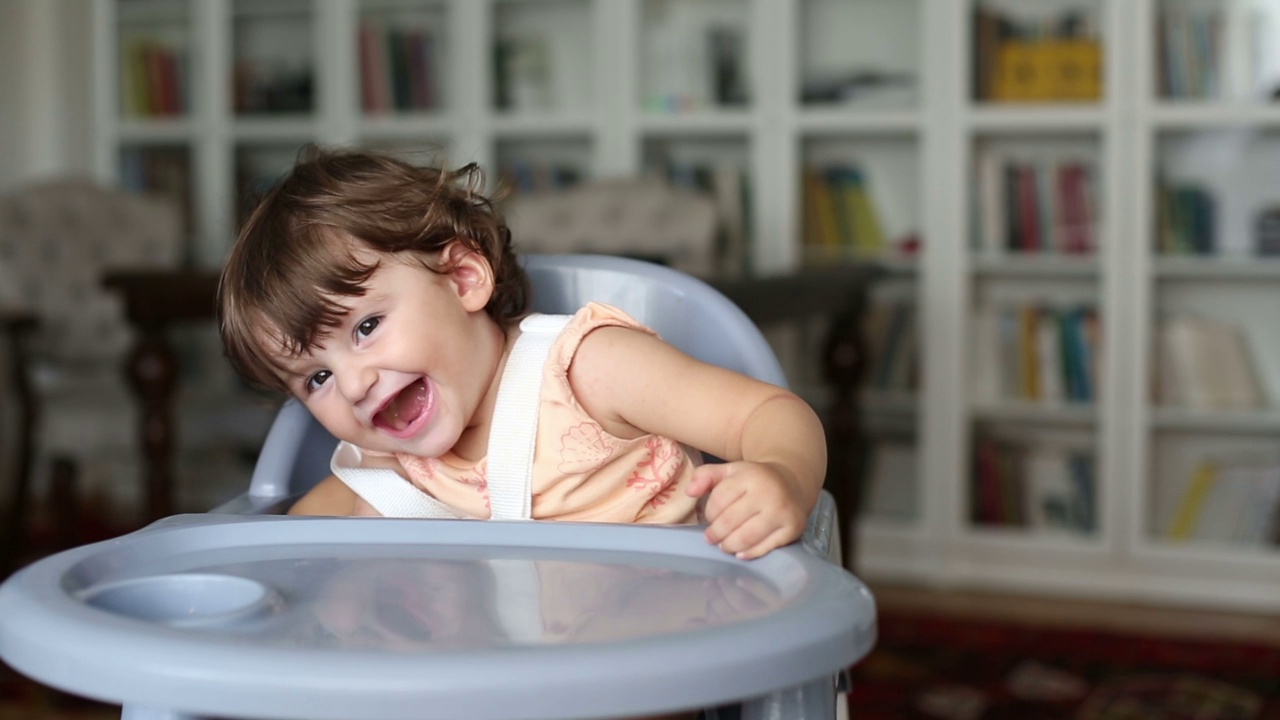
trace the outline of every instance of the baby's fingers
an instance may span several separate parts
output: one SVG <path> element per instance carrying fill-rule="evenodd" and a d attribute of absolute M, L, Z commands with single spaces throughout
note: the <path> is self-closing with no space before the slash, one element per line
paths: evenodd
<path fill-rule="evenodd" d="M 713 495 L 710 499 L 706 510 L 707 518 L 710 522 L 705 532 L 706 539 L 710 543 L 720 546 L 727 552 L 736 552 L 738 548 L 730 549 L 725 547 L 724 543 L 732 538 L 745 525 L 760 512 L 759 508 L 745 502 L 731 502 L 726 505 L 715 501 L 723 499 Z M 750 544 L 738 537 L 737 541 L 743 549 Z"/>
<path fill-rule="evenodd" d="M 780 527 L 767 535 L 760 541 L 748 548 L 734 553 L 737 558 L 743 560 L 749 560 L 759 558 L 780 547 L 791 543 L 790 534 L 785 528 Z"/>
<path fill-rule="evenodd" d="M 720 463 L 701 465 L 694 472 L 686 489 L 686 494 L 692 497 L 701 497 L 711 492 L 728 474 L 728 466 Z"/>
<path fill-rule="evenodd" d="M 762 555 L 769 550 L 785 543 L 786 531 L 764 513 L 755 513 L 736 526 L 719 541 L 718 545 L 724 552 L 733 554 L 741 559 L 750 559 Z M 775 536 L 781 536 L 782 540 L 775 539 Z"/>

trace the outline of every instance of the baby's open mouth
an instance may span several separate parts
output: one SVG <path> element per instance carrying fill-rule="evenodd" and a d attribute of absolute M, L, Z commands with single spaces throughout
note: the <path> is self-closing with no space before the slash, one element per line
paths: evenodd
<path fill-rule="evenodd" d="M 422 378 L 403 388 L 375 417 L 374 422 L 375 426 L 395 432 L 403 430 L 420 417 L 426 407 L 427 391 L 426 383 Z"/>

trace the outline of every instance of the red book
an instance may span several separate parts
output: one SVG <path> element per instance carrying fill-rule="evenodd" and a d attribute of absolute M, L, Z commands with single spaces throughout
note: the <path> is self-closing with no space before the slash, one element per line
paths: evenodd
<path fill-rule="evenodd" d="M 172 48 L 160 47 L 158 50 L 162 88 L 162 103 L 164 115 L 174 116 L 181 115 L 183 110 L 177 59 L 176 54 Z"/>
<path fill-rule="evenodd" d="M 147 115 L 152 116 L 163 116 L 166 112 L 165 81 L 163 75 L 162 51 L 156 44 L 148 42 L 145 47 L 143 53 L 146 70 L 146 98 Z"/>
<path fill-rule="evenodd" d="M 376 86 L 377 80 L 377 67 L 376 54 L 378 50 L 378 43 L 375 31 L 368 23 L 361 23 L 358 32 L 358 46 L 361 108 L 367 113 L 372 113 L 380 110 Z"/>

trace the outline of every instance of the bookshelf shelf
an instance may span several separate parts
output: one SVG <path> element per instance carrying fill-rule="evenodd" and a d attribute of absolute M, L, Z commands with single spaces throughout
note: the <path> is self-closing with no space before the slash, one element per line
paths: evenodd
<path fill-rule="evenodd" d="M 979 255 L 973 259 L 972 270 L 975 274 L 984 277 L 1016 277 L 1078 279 L 1095 280 L 1101 269 L 1096 258 L 1067 256 L 1050 254 L 1022 256 L 1008 254 L 999 256 Z"/>
<path fill-rule="evenodd" d="M 743 111 L 704 111 L 685 114 L 667 114 L 647 113 L 641 117 L 639 125 L 642 132 L 654 135 L 660 134 L 715 133 L 746 133 L 754 127 L 754 118 L 750 113 Z"/>
<path fill-rule="evenodd" d="M 1272 572 L 1274 567 L 1274 550 L 1264 546 L 1251 546 L 1225 541 L 1192 540 L 1182 541 L 1159 537 L 1150 541 L 1140 554 L 1162 562 L 1171 563 L 1190 560 L 1200 563 L 1211 564 L 1245 574 Z M 1264 591 L 1268 584 L 1263 581 L 1258 589 Z"/>
<path fill-rule="evenodd" d="M 1246 280 L 1269 281 L 1280 280 L 1280 258 L 1158 258 L 1155 262 L 1154 273 L 1157 280 L 1174 281 L 1228 281 Z"/>
<path fill-rule="evenodd" d="M 527 115 L 500 115 L 493 118 L 492 129 L 496 135 L 507 137 L 540 137 L 590 134 L 594 128 L 594 122 L 589 116 L 578 114 L 554 114 L 538 115 L 531 114 Z"/>
<path fill-rule="evenodd" d="M 1163 102 L 1154 105 L 1151 112 L 1152 125 L 1160 129 L 1179 130 L 1230 128 L 1280 128 L 1280 108 L 1263 104 L 1243 102 L 1224 104 L 1207 101 Z"/>
<path fill-rule="evenodd" d="M 1068 133 L 1084 131 L 1098 131 L 1103 127 L 1108 115 L 1103 107 L 1082 107 L 1075 105 L 1046 105 L 1039 104 L 1034 106 L 1002 107 L 975 106 L 970 110 L 969 123 L 973 130 L 983 132 L 1000 132 L 1024 134 L 1039 134 Z"/>
<path fill-rule="evenodd" d="M 448 135 L 455 132 L 456 124 L 448 116 L 431 113 L 378 118 L 374 117 L 366 117 L 361 121 L 359 131 L 362 137 L 367 139 L 378 138 L 393 138 L 420 139 L 424 136 L 433 136 Z"/>
<path fill-rule="evenodd" d="M 798 117 L 797 124 L 800 130 L 807 133 L 913 133 L 919 131 L 923 123 L 920 114 L 914 111 L 859 111 L 855 108 L 847 109 L 804 109 Z"/>
<path fill-rule="evenodd" d="M 1280 410 L 1273 409 L 1261 410 L 1217 411 L 1191 410 L 1181 408 L 1157 407 L 1151 411 L 1151 424 L 1153 429 L 1160 431 L 1181 431 L 1186 432 L 1271 434 L 1280 433 Z"/>
<path fill-rule="evenodd" d="M 1101 542 L 1096 538 L 1085 534 L 1048 528 L 994 526 L 974 525 L 966 531 L 964 541 L 969 547 L 1003 553 L 1020 554 L 1030 548 L 1057 553 L 1070 554 L 1080 553 L 1091 554 L 1098 552 Z"/>
<path fill-rule="evenodd" d="M 316 121 L 308 116 L 298 115 L 290 117 L 268 118 L 238 121 L 233 128 L 233 138 L 239 142 L 282 141 L 304 141 L 318 137 Z"/>
<path fill-rule="evenodd" d="M 133 144 L 146 144 L 165 143 L 190 140 L 194 135 L 193 123 L 188 119 L 179 119 L 135 120 L 126 120 L 119 125 L 119 135 L 121 142 Z"/>
<path fill-rule="evenodd" d="M 1094 406 L 1053 405 L 1029 402 L 1002 401 L 993 403 L 978 403 L 973 407 L 972 416 L 975 421 L 983 422 L 1028 423 L 1046 425 L 1086 426 L 1097 422 L 1098 412 Z"/>

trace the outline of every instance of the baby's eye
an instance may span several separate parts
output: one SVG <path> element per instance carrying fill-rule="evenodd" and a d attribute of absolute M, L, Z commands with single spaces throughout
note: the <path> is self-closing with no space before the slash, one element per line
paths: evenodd
<path fill-rule="evenodd" d="M 307 392 L 314 392 L 330 378 L 332 374 L 331 371 L 325 370 L 317 372 L 309 377 L 304 385 Z"/>
<path fill-rule="evenodd" d="M 370 335 L 378 326 L 380 322 L 380 317 L 373 317 L 362 321 L 357 327 L 356 331 L 359 336 L 366 337 Z"/>

